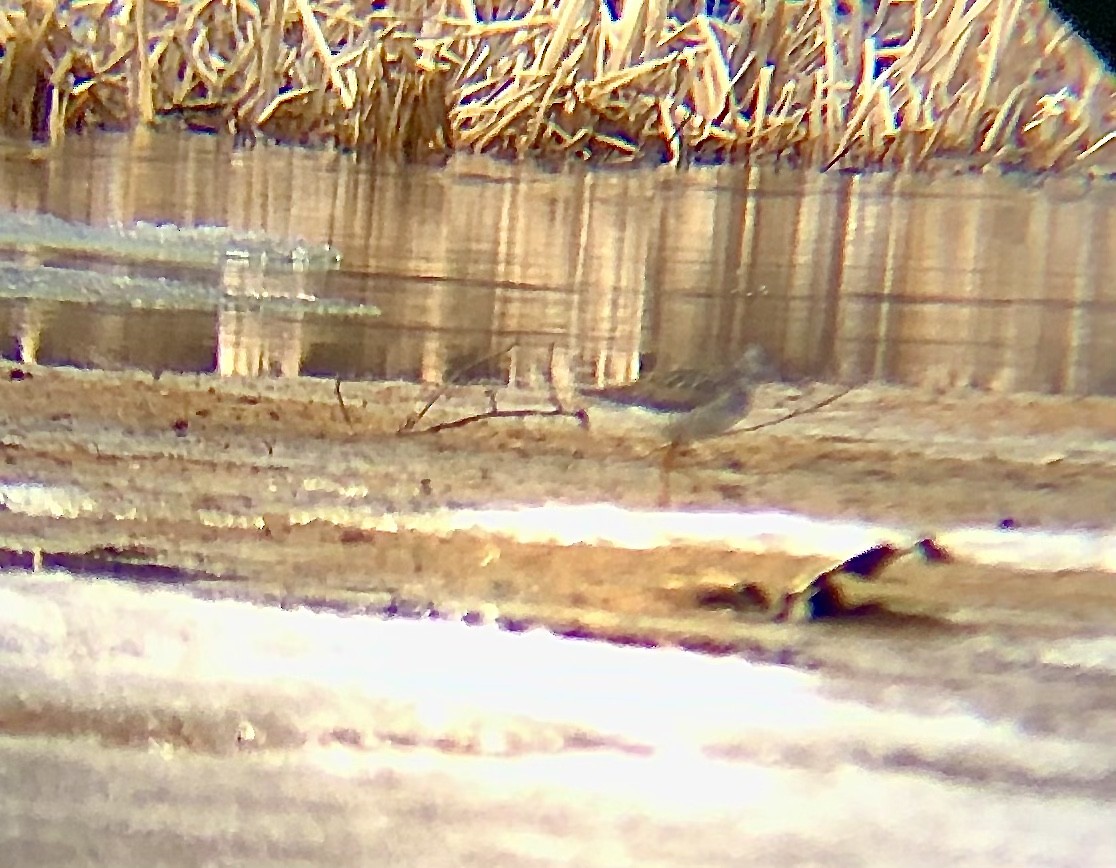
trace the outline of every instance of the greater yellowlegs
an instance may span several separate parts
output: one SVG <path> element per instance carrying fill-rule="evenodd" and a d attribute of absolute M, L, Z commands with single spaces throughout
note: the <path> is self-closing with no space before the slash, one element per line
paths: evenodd
<path fill-rule="evenodd" d="M 658 417 L 665 445 L 662 468 L 663 478 L 663 500 L 669 499 L 668 480 L 675 453 L 683 446 L 725 434 L 738 424 L 750 411 L 754 389 L 758 384 L 778 379 L 777 371 L 762 348 L 751 345 L 734 365 L 720 371 L 678 370 L 654 371 L 629 384 L 582 391 L 585 396 L 616 405 L 639 408 L 652 412 Z"/>

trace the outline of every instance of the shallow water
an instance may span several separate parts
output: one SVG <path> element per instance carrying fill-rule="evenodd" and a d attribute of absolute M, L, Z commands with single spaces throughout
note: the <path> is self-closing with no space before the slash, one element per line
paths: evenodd
<path fill-rule="evenodd" d="M 967 175 L 853 176 L 729 168 L 560 173 L 464 158 L 445 169 L 385 167 L 330 153 L 266 147 L 234 152 L 224 139 L 185 136 L 68 138 L 56 155 L 36 161 L 0 159 L 0 206 L 105 227 L 142 221 L 265 233 L 272 243 L 310 251 L 327 244 L 342 256 L 339 270 L 286 275 L 231 263 L 206 277 L 225 298 L 309 296 L 321 301 L 317 312 L 270 308 L 194 311 L 82 304 L 48 295 L 0 301 L 0 327 L 11 358 L 87 366 L 436 381 L 467 364 L 489 358 L 473 375 L 522 385 L 552 379 L 599 383 L 627 380 L 648 368 L 719 365 L 751 343 L 761 343 L 794 375 L 1052 392 L 1116 394 L 1116 248 L 1116 183 Z M 151 278 L 180 273 L 183 264 L 138 265 L 131 246 L 114 262 L 111 243 L 94 264 L 65 240 L 77 231 L 43 223 L 40 249 L 21 240 L 17 263 L 110 268 L 115 276 Z M 347 317 L 344 308 L 359 303 L 380 309 L 380 318 Z M 143 339 L 152 332 L 176 335 L 155 348 Z"/>
<path fill-rule="evenodd" d="M 667 649 L 634 649 L 445 622 L 395 621 L 195 599 L 176 592 L 71 578 L 63 573 L 13 573 L 5 575 L 0 622 L 6 721 L 33 720 L 42 733 L 72 733 L 97 740 L 0 737 L 4 847 L 23 863 L 193 861 L 222 865 L 262 856 L 285 865 L 325 859 L 383 864 L 759 864 L 897 864 L 1102 865 L 1116 846 L 1110 808 L 1116 792 L 1116 753 L 1109 741 L 1072 728 L 1057 736 L 1034 734 L 1009 717 L 989 718 L 960 702 L 916 702 L 899 690 L 868 700 L 844 696 L 832 677 Z M 1062 660 L 1067 677 L 1088 675 L 1090 662 Z"/>

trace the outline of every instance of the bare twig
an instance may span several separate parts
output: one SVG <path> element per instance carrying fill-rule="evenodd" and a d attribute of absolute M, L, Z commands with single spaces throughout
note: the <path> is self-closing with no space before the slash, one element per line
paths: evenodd
<path fill-rule="evenodd" d="M 341 413 L 344 420 L 351 429 L 353 426 L 351 416 L 345 403 L 341 391 L 341 377 L 335 379 L 335 386 L 334 390 Z"/>
<path fill-rule="evenodd" d="M 463 427 L 470 424 L 491 419 L 510 418 L 551 417 L 575 418 L 582 427 L 587 427 L 588 423 L 587 413 L 584 409 L 572 410 L 566 410 L 563 406 L 559 405 L 547 410 L 527 409 L 501 410 L 495 407 L 485 412 L 463 417 L 418 430 L 410 430 L 411 434 L 432 434 L 447 430 Z"/>
<path fill-rule="evenodd" d="M 497 352 L 481 358 L 451 372 L 425 404 L 418 412 L 408 416 L 400 426 L 397 433 L 401 434 L 412 432 L 418 423 L 441 397 L 445 395 L 455 382 L 465 374 L 492 360 L 507 354 L 518 345 L 514 342 L 505 348 Z"/>
<path fill-rule="evenodd" d="M 589 420 L 587 411 L 583 408 L 572 410 L 566 409 L 559 396 L 551 375 L 550 392 L 549 396 L 552 406 L 547 410 L 528 408 L 501 410 L 498 406 L 498 397 L 495 389 L 486 389 L 485 394 L 488 401 L 488 409 L 483 412 L 436 424 L 420 430 L 414 430 L 414 425 L 430 408 L 445 390 L 443 386 L 435 397 L 416 415 L 411 417 L 405 427 L 401 427 L 400 433 L 408 432 L 416 434 L 432 434 L 461 427 L 485 420 L 516 418 L 571 418 L 576 420 L 582 428 L 588 429 Z M 449 378 L 449 382 L 481 364 L 510 351 L 516 344 L 512 344 L 506 350 L 473 363 L 460 370 Z M 553 345 L 551 351 L 551 366 L 553 370 Z"/>
<path fill-rule="evenodd" d="M 784 423 L 794 418 L 816 412 L 832 404 L 852 391 L 853 387 L 849 386 L 813 405 L 795 410 L 780 418 L 756 424 L 748 427 L 735 429 L 719 436 L 725 436 L 729 434 L 737 434 L 750 432 Z"/>

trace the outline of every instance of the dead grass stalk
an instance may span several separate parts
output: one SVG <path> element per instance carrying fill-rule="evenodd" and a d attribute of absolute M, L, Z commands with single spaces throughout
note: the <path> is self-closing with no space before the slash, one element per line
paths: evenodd
<path fill-rule="evenodd" d="M 57 141 L 70 130 L 184 124 L 193 128 L 416 159 L 457 151 L 602 161 L 646 159 L 667 161 L 777 159 L 818 166 L 919 167 L 938 157 L 972 165 L 1016 165 L 1035 170 L 1103 169 L 1116 165 L 1116 83 L 1092 53 L 1043 3 L 1030 0 L 882 0 L 877 4 L 838 4 L 837 0 L 728 0 L 713 4 L 691 0 L 556 0 L 179 0 L 25 0 L 0 13 L 0 123 L 10 133 Z"/>

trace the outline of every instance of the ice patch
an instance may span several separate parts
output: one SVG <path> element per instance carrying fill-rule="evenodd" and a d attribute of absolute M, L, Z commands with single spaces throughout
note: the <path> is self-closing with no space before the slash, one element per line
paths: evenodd
<path fill-rule="evenodd" d="M 30 516 L 60 518 L 75 518 L 84 513 L 94 512 L 97 508 L 96 503 L 78 488 L 32 482 L 0 482 L 0 508 Z"/>
<path fill-rule="evenodd" d="M 519 542 L 563 545 L 592 544 L 639 550 L 681 545 L 707 545 L 753 553 L 784 553 L 799 557 L 819 556 L 842 560 L 882 543 L 909 545 L 926 535 L 925 531 L 866 522 L 819 518 L 779 511 L 729 512 L 630 509 L 610 504 L 548 504 L 536 507 L 444 510 L 405 514 L 385 514 L 346 503 L 296 510 L 290 515 L 293 525 L 321 520 L 388 532 L 413 531 L 442 535 L 464 531 L 510 537 Z M 1110 530 L 945 528 L 932 535 L 952 556 L 972 562 L 1024 570 L 1097 570 L 1116 572 L 1116 532 Z"/>
<path fill-rule="evenodd" d="M 909 528 L 864 522 L 819 518 L 779 511 L 709 512 L 629 509 L 610 504 L 564 504 L 492 509 L 444 509 L 413 513 L 384 513 L 381 508 L 360 505 L 368 493 L 364 486 L 346 486 L 308 477 L 302 488 L 312 494 L 325 492 L 330 501 L 289 510 L 290 524 L 301 525 L 316 521 L 389 533 L 410 531 L 442 536 L 461 531 L 507 537 L 523 543 L 546 543 L 565 546 L 587 544 L 642 550 L 678 545 L 714 546 L 749 553 L 783 553 L 800 557 L 817 556 L 843 560 L 885 542 L 907 547 L 926 534 Z M 932 536 L 952 557 L 974 563 L 1032 571 L 1089 570 L 1116 572 L 1116 530 L 959 528 L 941 529 Z M 0 482 L 0 507 L 27 515 L 72 518 L 98 510 L 97 502 L 76 488 L 32 482 Z M 201 509 L 196 517 L 208 526 L 231 528 L 262 528 L 262 516 Z M 116 513 L 119 518 L 136 518 L 134 508 Z"/>
<path fill-rule="evenodd" d="M 467 805 L 468 842 L 489 834 L 526 857 L 543 847 L 539 829 L 572 841 L 596 833 L 619 849 L 611 859 L 588 861 L 579 850 L 573 864 L 743 864 L 812 864 L 1045 864 L 1095 864 L 1116 845 L 1111 816 L 1116 753 L 1110 745 L 1035 735 L 1007 720 L 989 721 L 959 706 L 938 714 L 834 697 L 820 675 L 745 660 L 564 640 L 541 631 L 516 634 L 446 622 L 395 620 L 253 606 L 52 573 L 8 571 L 0 592 L 0 721 L 39 720 L 54 733 L 102 736 L 110 743 L 149 745 L 149 750 L 116 751 L 76 739 L 0 738 L 0 768 L 36 751 L 32 780 L 4 777 L 3 813 L 33 812 L 39 830 L 59 789 L 27 790 L 44 775 L 69 781 L 73 771 L 62 759 L 78 755 L 88 774 L 105 767 L 121 816 L 161 817 L 169 833 L 215 821 L 241 804 L 244 820 L 333 811 L 321 794 L 343 792 L 362 800 L 361 822 L 403 797 L 431 807 L 405 814 L 422 820 L 422 835 L 436 834 L 453 815 L 436 806 Z M 652 822 L 661 843 L 634 857 Z M 116 835 L 135 826 L 123 820 L 109 824 Z M 229 807 L 204 815 L 215 798 Z M 68 800 L 79 811 L 90 800 Z M 287 790 L 269 770 L 281 770 Z M 694 837 L 678 838 L 679 823 Z"/>
<path fill-rule="evenodd" d="M 1101 637 L 1097 638 L 1067 640 L 1059 641 L 1045 648 L 1040 655 L 1042 662 L 1051 665 L 1075 668 L 1096 669 L 1116 673 L 1116 637 Z"/>
<path fill-rule="evenodd" d="M 67 574 L 14 572 L 5 575 L 5 615 L 0 621 L 0 662 L 5 673 L 33 674 L 23 688 L 77 705 L 110 696 L 132 708 L 191 708 L 211 714 L 230 707 L 267 737 L 263 718 L 303 732 L 311 742 L 336 731 L 353 743 L 442 743 L 478 753 L 565 750 L 575 743 L 622 746 L 625 750 L 711 752 L 716 755 L 831 768 L 847 762 L 891 764 L 895 757 L 918 756 L 924 766 L 1012 769 L 1015 776 L 1056 779 L 1088 765 L 1092 777 L 1104 765 L 1116 773 L 1116 759 L 1060 740 L 1021 733 L 1010 722 L 991 722 L 963 711 L 925 715 L 832 698 L 818 675 L 731 657 L 711 658 L 672 648 L 650 649 L 565 640 L 540 629 L 519 634 L 454 622 L 376 618 L 254 606 L 234 601 L 208 601 L 165 590 L 143 590 L 123 584 L 72 579 Z"/>
<path fill-rule="evenodd" d="M 237 232 L 224 227 L 206 226 L 183 227 L 172 224 L 137 223 L 129 225 L 94 226 L 66 221 L 50 215 L 0 212 L 0 249 L 17 250 L 25 254 L 39 252 L 56 256 L 61 253 L 118 260 L 174 263 L 188 265 L 218 265 L 224 262 L 249 264 L 261 270 L 278 267 L 296 271 L 336 269 L 340 263 L 340 253 L 327 245 L 277 239 L 259 232 Z"/>

